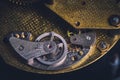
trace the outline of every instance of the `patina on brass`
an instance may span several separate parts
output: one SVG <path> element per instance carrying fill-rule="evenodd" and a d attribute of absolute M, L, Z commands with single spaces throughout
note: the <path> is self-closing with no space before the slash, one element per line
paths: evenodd
<path fill-rule="evenodd" d="M 53 0 L 53 4 L 37 5 L 36 6 L 32 5 L 23 6 L 14 4 L 11 4 L 11 2 L 4 2 L 5 5 L 1 8 L 0 9 L 0 54 L 5 61 L 7 63 L 22 70 L 35 73 L 46 74 L 55 74 L 68 72 L 76 70 L 84 67 L 96 61 L 102 57 L 116 44 L 120 37 L 120 29 L 119 31 L 120 26 L 116 27 L 109 24 L 108 20 L 111 15 L 120 15 L 120 9 L 115 0 L 66 0 Z M 53 31 L 63 36 L 66 40 L 68 39 L 67 32 L 70 28 L 75 29 L 90 29 L 96 32 L 96 40 L 95 45 L 91 46 L 90 52 L 76 64 L 67 68 L 62 70 L 52 71 L 48 71 L 36 69 L 29 66 L 24 63 L 23 64 L 15 54 L 15 52 L 8 44 L 4 42 L 4 37 L 10 33 L 13 32 L 21 31 L 30 32 L 32 33 L 32 36 L 31 41 L 35 39 L 36 37 L 45 32 L 48 32 Z M 17 38 L 18 37 L 20 36 L 16 34 Z"/>
<path fill-rule="evenodd" d="M 60 16 L 74 27 L 78 29 L 82 29 L 87 28 L 92 29 L 90 28 L 99 29 L 119 29 L 120 27 L 120 26 L 116 27 L 114 27 L 110 25 L 109 26 L 108 20 L 110 16 L 115 15 L 120 15 L 120 7 L 118 5 L 117 0 L 61 0 L 63 1 L 59 0 L 53 0 L 54 2 L 55 3 L 51 5 L 47 5 L 50 9 Z M 79 24 L 81 25 L 76 25 L 76 23 Z"/>

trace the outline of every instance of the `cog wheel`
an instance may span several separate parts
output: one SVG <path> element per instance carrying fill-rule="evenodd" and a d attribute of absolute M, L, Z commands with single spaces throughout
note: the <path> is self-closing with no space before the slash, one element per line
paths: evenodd
<path fill-rule="evenodd" d="M 47 53 L 51 53 L 52 54 L 45 55 L 37 58 L 37 60 L 46 65 L 58 66 L 62 64 L 63 64 L 64 60 L 65 61 L 67 54 L 67 50 L 68 52 L 67 48 L 67 44 L 65 40 L 63 39 L 65 38 L 63 38 L 59 35 L 53 32 L 49 32 L 51 33 L 45 33 L 39 36 L 36 40 L 38 42 L 42 41 L 43 43 L 44 40 L 47 41 L 44 39 L 48 38 L 46 39 L 50 38 L 50 40 L 46 42 L 45 42 L 43 47 L 45 52 Z M 54 48 L 55 50 L 56 51 L 53 50 Z"/>

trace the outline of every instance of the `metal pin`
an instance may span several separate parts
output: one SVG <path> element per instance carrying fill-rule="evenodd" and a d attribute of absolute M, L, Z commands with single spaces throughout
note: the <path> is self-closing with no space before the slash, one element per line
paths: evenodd
<path fill-rule="evenodd" d="M 15 34 L 16 39 L 17 38 L 20 38 L 20 35 L 19 34 Z"/>
<path fill-rule="evenodd" d="M 22 32 L 21 37 L 24 38 L 25 38 L 25 36 L 24 32 Z"/>

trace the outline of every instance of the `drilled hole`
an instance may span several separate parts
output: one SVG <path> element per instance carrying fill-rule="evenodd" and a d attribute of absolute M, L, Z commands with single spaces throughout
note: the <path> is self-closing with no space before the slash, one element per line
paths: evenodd
<path fill-rule="evenodd" d="M 81 2 L 82 5 L 86 5 L 86 2 L 84 1 Z"/>

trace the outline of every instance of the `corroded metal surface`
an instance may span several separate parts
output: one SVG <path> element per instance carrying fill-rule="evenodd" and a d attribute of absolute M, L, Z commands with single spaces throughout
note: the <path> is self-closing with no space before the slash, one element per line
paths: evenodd
<path fill-rule="evenodd" d="M 115 15 L 119 15 L 119 7 L 115 4 L 114 0 L 86 0 L 85 3 L 80 0 L 62 0 L 64 1 L 59 0 L 55 0 L 54 4 L 47 6 L 41 5 L 19 6 L 15 4 L 11 4 L 10 2 L 4 2 L 5 5 L 1 8 L 0 9 L 0 54 L 5 61 L 7 63 L 22 70 L 24 70 L 30 72 L 45 74 L 55 74 L 68 72 L 82 68 L 90 64 L 91 64 L 106 54 L 116 43 L 119 40 L 120 34 L 118 27 L 111 26 L 108 24 L 108 20 L 109 16 L 115 14 Z M 16 56 L 16 52 L 6 43 L 4 41 L 4 37 L 10 33 L 13 32 L 25 31 L 26 32 L 31 32 L 33 36 L 33 38 L 31 41 L 35 40 L 39 35 L 44 33 L 53 31 L 63 36 L 66 41 L 68 40 L 67 31 L 69 30 L 73 30 L 71 31 L 76 32 L 76 28 L 82 28 L 86 29 L 90 28 L 92 30 L 96 33 L 96 40 L 95 44 L 90 47 L 90 49 L 89 53 L 78 62 L 75 64 L 67 68 L 61 70 L 53 71 L 49 71 L 37 69 L 29 66 L 20 60 L 18 56 Z M 77 26 L 75 24 L 76 22 L 80 22 L 80 26 L 75 27 Z M 50 10 L 46 7 L 48 7 L 52 10 Z M 59 17 L 61 15 L 62 19 Z M 53 10 L 54 12 L 50 11 Z M 67 24 L 70 23 L 71 25 Z M 67 21 L 68 23 L 65 22 Z"/>

